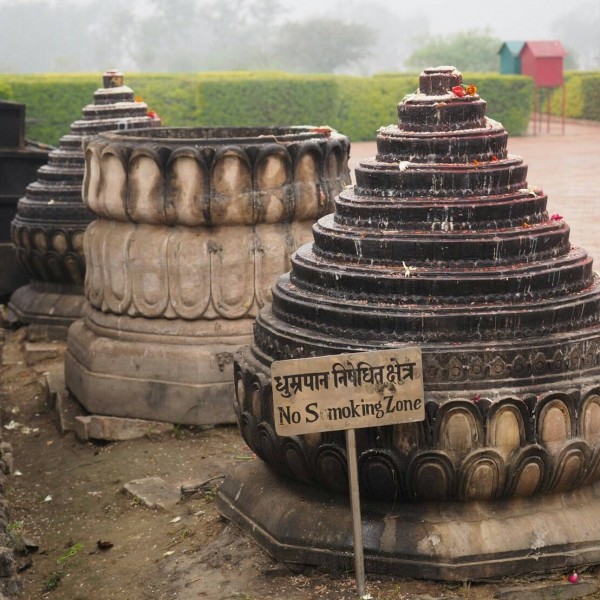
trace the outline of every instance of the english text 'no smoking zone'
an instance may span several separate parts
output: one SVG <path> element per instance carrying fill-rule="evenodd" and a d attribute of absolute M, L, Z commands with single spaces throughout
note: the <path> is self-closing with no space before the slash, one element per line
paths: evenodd
<path fill-rule="evenodd" d="M 272 380 L 274 407 L 274 422 L 277 433 L 281 435 L 294 435 L 323 431 L 342 430 L 424 420 L 424 406 L 421 352 L 417 347 L 400 349 L 330 356 L 274 362 L 272 366 Z"/>

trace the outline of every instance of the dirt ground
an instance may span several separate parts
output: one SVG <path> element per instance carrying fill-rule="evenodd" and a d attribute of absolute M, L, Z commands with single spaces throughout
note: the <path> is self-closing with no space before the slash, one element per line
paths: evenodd
<path fill-rule="evenodd" d="M 3 438 L 13 444 L 14 469 L 5 492 L 11 506 L 11 529 L 24 548 L 17 556 L 24 599 L 88 600 L 245 599 L 336 600 L 356 598 L 355 583 L 351 573 L 328 573 L 311 567 L 277 564 L 248 537 L 220 517 L 216 511 L 214 497 L 221 478 L 237 462 L 255 460 L 233 426 L 206 428 L 180 428 L 171 433 L 130 441 L 99 444 L 78 442 L 72 433 L 60 436 L 54 411 L 49 405 L 42 372 L 61 367 L 60 358 L 27 367 L 23 352 L 26 329 L 4 330 L 3 363 L 0 369 Z M 523 586 L 523 598 L 539 598 L 530 594 L 539 586 L 564 583 L 567 572 L 533 578 L 517 578 L 485 583 L 446 584 L 393 577 L 368 576 L 367 590 L 375 600 L 488 599 L 507 587 Z M 203 482 L 215 478 L 205 491 L 182 500 L 170 511 L 148 509 L 121 490 L 127 481 L 156 475 L 171 483 Z M 580 573 L 584 581 L 598 582 L 595 568 Z M 600 598 L 599 592 L 587 597 Z"/>

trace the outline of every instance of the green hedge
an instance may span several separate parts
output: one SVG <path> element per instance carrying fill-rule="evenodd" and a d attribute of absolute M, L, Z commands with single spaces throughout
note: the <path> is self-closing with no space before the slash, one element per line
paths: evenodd
<path fill-rule="evenodd" d="M 11 86 L 6 82 L 4 82 L 0 81 L 0 99 L 7 100 L 11 100 L 13 97 L 13 92 Z"/>
<path fill-rule="evenodd" d="M 135 74 L 126 76 L 126 83 L 157 112 L 167 126 L 223 126 L 328 124 L 356 141 L 374 139 L 378 128 L 396 121 L 396 107 L 400 99 L 417 88 L 417 75 L 396 73 L 365 77 L 325 75 L 295 75 L 283 73 L 234 73 L 162 74 Z M 14 100 L 27 104 L 28 125 L 27 134 L 29 138 L 56 145 L 61 136 L 68 132 L 70 123 L 80 117 L 82 107 L 92 102 L 92 94 L 100 86 L 101 78 L 98 74 L 53 75 L 0 75 L 0 85 L 11 86 Z M 526 132 L 532 104 L 532 83 L 527 77 L 479 74 L 465 75 L 465 81 L 474 81 L 481 95 L 488 101 L 488 115 L 502 123 L 513 136 Z"/>
<path fill-rule="evenodd" d="M 227 126 L 238 125 L 247 126 L 251 125 L 328 124 L 335 127 L 332 121 L 336 113 L 338 86 L 335 77 L 326 75 L 311 75 L 300 77 L 291 75 L 290 74 L 251 74 L 247 77 L 232 77 L 226 74 L 220 77 L 200 77 L 198 89 L 198 120 L 203 125 Z"/>
<path fill-rule="evenodd" d="M 582 79 L 583 107 L 582 117 L 585 119 L 600 121 L 600 74 L 587 77 Z"/>
<path fill-rule="evenodd" d="M 566 116 L 570 118 L 575 118 L 593 120 L 600 120 L 600 73 L 596 72 L 566 72 L 564 80 L 565 84 L 566 104 Z M 551 92 L 551 113 L 558 116 L 562 115 L 562 95 L 563 93 L 561 89 L 556 89 Z"/>
<path fill-rule="evenodd" d="M 477 87 L 479 95 L 487 101 L 487 115 L 491 118 L 501 122 L 511 135 L 522 135 L 526 133 L 528 125 L 533 109 L 533 82 L 531 78 L 523 76 L 474 73 L 465 73 L 462 80 L 467 84 L 473 82 Z"/>

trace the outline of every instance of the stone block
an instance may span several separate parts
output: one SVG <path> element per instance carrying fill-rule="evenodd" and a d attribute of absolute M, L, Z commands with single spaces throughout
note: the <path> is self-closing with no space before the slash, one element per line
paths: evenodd
<path fill-rule="evenodd" d="M 0 469 L 4 474 L 9 475 L 13 473 L 14 459 L 12 448 L 12 446 L 9 442 L 3 441 L 0 444 Z"/>
<path fill-rule="evenodd" d="M 0 547 L 0 578 L 12 577 L 16 575 L 16 562 L 14 556 L 14 552 L 12 548 L 4 547 Z"/>
<path fill-rule="evenodd" d="M 89 441 L 90 438 L 89 433 L 91 418 L 90 416 L 76 416 L 73 423 L 75 435 L 78 440 L 82 442 Z"/>
<path fill-rule="evenodd" d="M 57 342 L 47 343 L 37 343 L 25 342 L 25 363 L 30 366 L 48 360 L 56 359 L 63 356 L 66 348 L 65 344 Z"/>
<path fill-rule="evenodd" d="M 54 401 L 55 421 L 60 434 L 63 435 L 75 430 L 77 417 L 85 416 L 85 412 L 83 408 L 67 390 L 64 389 L 53 395 Z"/>
<path fill-rule="evenodd" d="M 179 487 L 168 483 L 160 477 L 149 477 L 137 480 L 133 480 L 124 485 L 123 491 L 129 494 L 146 507 L 155 509 L 170 510 L 180 501 L 180 494 Z"/>
<path fill-rule="evenodd" d="M 586 597 L 597 592 L 599 586 L 595 583 L 590 581 L 588 582 L 580 582 L 575 584 L 569 583 L 552 583 L 542 586 L 521 586 L 499 590 L 494 596 L 499 600 L 569 600 Z"/>
<path fill-rule="evenodd" d="M 89 437 L 94 440 L 117 441 L 128 440 L 171 432 L 175 429 L 173 424 L 155 421 L 98 415 L 91 415 L 89 425 Z"/>

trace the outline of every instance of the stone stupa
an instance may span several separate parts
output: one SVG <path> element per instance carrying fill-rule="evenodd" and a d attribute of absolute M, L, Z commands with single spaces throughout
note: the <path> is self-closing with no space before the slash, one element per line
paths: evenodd
<path fill-rule="evenodd" d="M 50 153 L 48 163 L 38 170 L 36 181 L 27 186 L 25 197 L 19 199 L 16 216 L 11 224 L 11 235 L 20 262 L 30 275 L 30 283 L 12 293 L 9 304 L 9 320 L 31 324 L 52 338 L 65 338 L 68 326 L 76 319 L 81 317 L 85 301 L 83 290 L 85 263 L 83 251 L 83 235 L 87 225 L 95 217 L 82 203 L 82 188 L 84 169 L 83 139 L 99 133 L 114 130 L 126 130 L 159 126 L 161 122 L 154 112 L 149 110 L 146 103 L 136 100 L 132 89 L 124 85 L 122 73 L 112 70 L 103 74 L 103 87 L 94 92 L 93 103 L 84 107 L 82 118 L 72 123 L 69 134 L 62 136 L 58 148 Z"/>
<path fill-rule="evenodd" d="M 507 154 L 507 134 L 502 125 L 485 116 L 486 103 L 453 67 L 439 67 L 422 72 L 418 91 L 398 104 L 398 123 L 378 130 L 376 158 L 361 162 L 356 171 L 356 185 L 341 192 L 335 201 L 335 213 L 320 219 L 314 228 L 314 244 L 305 245 L 292 256 L 290 273 L 280 277 L 273 289 L 273 303 L 258 314 L 253 345 L 242 349 L 235 358 L 236 409 L 243 438 L 269 469 L 260 460 L 240 467 L 225 482 L 219 493 L 219 511 L 250 531 L 274 555 L 284 560 L 347 567 L 352 557 L 351 520 L 347 500 L 334 494 L 347 494 L 347 458 L 343 432 L 280 437 L 274 429 L 270 369 L 271 361 L 417 345 L 422 349 L 426 413 L 425 422 L 357 430 L 367 570 L 411 576 L 461 580 L 570 567 L 600 561 L 600 284 L 592 269 L 592 257 L 569 242 L 569 228 L 560 215 L 547 212 L 547 195 L 527 182 L 527 166 L 520 157 Z"/>
<path fill-rule="evenodd" d="M 291 253 L 312 239 L 312 226 L 316 219 L 332 211 L 334 196 L 349 183 L 348 156 L 350 146 L 348 138 L 327 127 L 298 126 L 294 127 L 240 127 L 164 128 L 106 133 L 85 142 L 86 170 L 83 192 L 85 205 L 98 217 L 86 230 L 84 248 L 87 267 L 85 290 L 87 301 L 84 317 L 69 328 L 65 368 L 66 385 L 90 413 L 202 425 L 236 421 L 233 406 L 233 353 L 252 340 L 254 319 L 260 308 L 271 299 L 270 290 L 277 277 L 288 269 Z"/>

